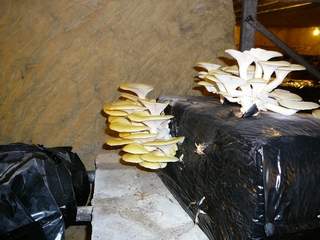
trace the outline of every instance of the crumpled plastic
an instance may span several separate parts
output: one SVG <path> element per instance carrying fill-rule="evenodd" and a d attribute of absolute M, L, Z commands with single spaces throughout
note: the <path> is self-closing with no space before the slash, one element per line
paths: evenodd
<path fill-rule="evenodd" d="M 39 145 L 16 144 L 0 145 L 0 239 L 30 239 L 63 240 L 65 228 L 76 221 L 77 205 L 85 205 L 90 192 L 90 187 L 85 168 L 78 156 L 72 152 L 70 147 L 46 148 Z"/>
<path fill-rule="evenodd" d="M 236 116 L 239 111 L 239 105 L 227 103 L 223 104 L 211 97 L 161 97 L 160 101 L 170 101 L 170 107 L 165 111 L 175 116 L 170 127 L 173 135 L 185 136 L 185 140 L 179 147 L 179 156 L 183 161 L 176 163 L 171 163 L 159 173 L 160 177 L 182 206 L 207 235 L 211 239 L 318 239 L 320 231 L 320 192 L 318 188 L 320 181 L 320 121 L 310 116 L 299 114 L 289 117 L 270 112 L 264 112 L 255 117 L 245 118 L 240 118 Z"/>

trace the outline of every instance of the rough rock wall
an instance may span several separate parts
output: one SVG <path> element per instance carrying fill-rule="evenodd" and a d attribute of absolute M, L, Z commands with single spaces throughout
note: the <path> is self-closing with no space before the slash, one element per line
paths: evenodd
<path fill-rule="evenodd" d="M 105 119 L 100 112 L 104 103 L 117 97 L 116 88 L 122 82 L 142 82 L 154 85 L 156 89 L 154 95 L 165 94 L 198 94 L 193 89 L 193 73 L 192 66 L 198 61 L 212 61 L 218 56 L 222 56 L 225 48 L 233 47 L 233 32 L 234 18 L 231 0 L 57 0 L 2 0 L 0 10 L 0 143 L 23 141 L 43 144 L 48 146 L 61 145 L 72 145 L 89 167 L 91 167 L 95 156 L 102 148 L 104 140 Z"/>

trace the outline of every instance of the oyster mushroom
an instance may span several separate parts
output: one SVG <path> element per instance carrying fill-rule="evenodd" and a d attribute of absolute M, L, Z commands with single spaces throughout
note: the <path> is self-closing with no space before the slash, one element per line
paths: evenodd
<path fill-rule="evenodd" d="M 146 132 L 134 132 L 130 133 L 124 132 L 126 133 L 119 133 L 119 137 L 126 139 L 147 139 L 154 138 L 158 135 L 157 134 Z"/>
<path fill-rule="evenodd" d="M 266 80 L 270 80 L 271 76 L 276 69 L 280 67 L 289 66 L 290 64 L 289 62 L 285 61 L 259 61 L 258 63 L 260 64 L 263 70 L 263 79 Z"/>
<path fill-rule="evenodd" d="M 149 127 L 142 124 L 140 125 L 135 125 L 128 123 L 122 123 L 116 122 L 114 123 L 110 123 L 109 128 L 112 130 L 119 132 L 137 132 L 149 130 L 151 129 Z"/>
<path fill-rule="evenodd" d="M 138 100 L 139 98 L 135 95 L 127 93 L 121 93 L 120 96 L 122 98 L 129 100 L 133 102 L 138 102 Z"/>
<path fill-rule="evenodd" d="M 109 138 L 106 142 L 107 145 L 112 146 L 117 146 L 129 144 L 134 143 L 134 140 L 130 139 L 114 138 Z"/>
<path fill-rule="evenodd" d="M 293 109 L 289 109 L 275 104 L 267 103 L 265 104 L 265 108 L 274 112 L 289 116 L 290 115 L 291 115 L 295 114 L 298 110 Z"/>
<path fill-rule="evenodd" d="M 291 93 L 291 92 L 284 90 L 279 89 L 275 89 L 275 90 L 269 93 L 269 96 L 277 100 L 287 100 L 302 101 L 302 99 L 299 95 Z"/>
<path fill-rule="evenodd" d="M 127 116 L 131 121 L 140 122 L 149 121 L 164 120 L 168 120 L 174 117 L 175 116 L 169 115 L 152 115 L 146 112 L 137 112 L 135 113 L 130 114 Z"/>
<path fill-rule="evenodd" d="M 170 102 L 163 103 L 159 103 L 148 100 L 142 100 L 142 99 L 140 100 L 143 105 L 144 105 L 146 109 L 148 109 L 152 116 L 153 115 L 160 115 L 168 105 L 169 103 Z"/>
<path fill-rule="evenodd" d="M 285 100 L 279 100 L 279 104 L 283 106 L 284 107 L 296 110 L 310 110 L 315 109 L 319 107 L 319 104 L 312 102 L 301 101 Z"/>
<path fill-rule="evenodd" d="M 126 162 L 133 163 L 141 163 L 144 161 L 139 157 L 142 155 L 136 154 L 124 153 L 126 154 L 122 155 L 122 160 Z"/>
<path fill-rule="evenodd" d="M 170 139 L 166 140 L 158 139 L 153 141 L 147 142 L 144 143 L 145 146 L 155 146 L 168 145 L 178 143 L 182 143 L 184 141 L 184 137 L 173 137 Z"/>
<path fill-rule="evenodd" d="M 180 160 L 177 157 L 164 155 L 164 154 L 158 151 L 154 151 L 146 154 L 143 154 L 139 157 L 143 160 L 149 162 L 177 162 Z"/>
<path fill-rule="evenodd" d="M 292 71 L 305 70 L 305 67 L 301 65 L 295 64 L 291 64 L 288 66 L 280 67 L 275 70 L 276 75 L 276 79 L 272 80 L 266 87 L 266 91 L 270 92 L 271 91 L 280 85 L 288 74 Z"/>
<path fill-rule="evenodd" d="M 255 67 L 254 78 L 262 78 L 262 68 L 259 63 L 259 61 L 267 61 L 272 58 L 277 57 L 284 56 L 279 52 L 266 50 L 259 48 L 252 48 L 246 52 L 254 57 Z"/>
<path fill-rule="evenodd" d="M 156 148 L 145 147 L 144 145 L 135 143 L 131 143 L 133 144 L 129 144 L 123 147 L 122 150 L 128 153 L 135 154 L 145 154 L 150 152 L 156 149 Z"/>
<path fill-rule="evenodd" d="M 319 118 L 320 120 L 320 109 L 315 109 L 317 110 L 313 110 L 312 113 L 312 114 L 315 118 Z"/>
<path fill-rule="evenodd" d="M 197 64 L 196 67 L 202 68 L 206 70 L 207 70 L 207 72 L 215 71 L 216 70 L 220 68 L 221 66 L 221 65 L 209 63 L 203 62 L 201 62 Z"/>
<path fill-rule="evenodd" d="M 167 165 L 167 163 L 159 163 L 153 162 L 155 163 L 144 161 L 140 163 L 139 164 L 139 165 L 145 168 L 156 170 L 157 169 L 165 168 Z"/>
<path fill-rule="evenodd" d="M 208 92 L 217 93 L 219 92 L 218 87 L 216 83 L 210 83 L 206 81 L 201 81 L 197 83 L 199 84 L 198 85 L 204 86 Z"/>
<path fill-rule="evenodd" d="M 231 75 L 215 74 L 215 76 L 223 85 L 226 90 L 232 97 L 239 96 L 243 95 L 243 93 L 239 90 L 237 88 L 244 85 L 246 82 L 244 79 Z M 250 88 L 246 88 L 245 90 L 250 91 Z"/>
<path fill-rule="evenodd" d="M 230 73 L 231 73 L 231 74 L 239 76 L 239 67 L 236 65 L 231 65 L 233 66 L 228 66 L 220 68 L 225 72 Z M 255 71 L 255 67 L 251 65 L 250 64 L 247 70 L 248 78 L 249 79 L 250 79 L 254 77 Z"/>
<path fill-rule="evenodd" d="M 239 74 L 240 78 L 245 79 L 243 80 L 248 80 L 248 76 L 247 71 L 249 66 L 254 60 L 254 58 L 250 55 L 246 53 L 232 49 L 228 49 L 224 51 L 236 59 L 239 67 Z"/>
<path fill-rule="evenodd" d="M 116 117 L 120 116 L 119 117 L 128 115 L 128 113 L 123 111 L 117 110 L 108 110 L 104 109 L 104 112 L 109 115 L 112 116 L 118 116 Z"/>
<path fill-rule="evenodd" d="M 149 92 L 151 92 L 153 89 L 153 87 L 149 85 L 137 83 L 124 83 L 119 86 L 120 89 L 132 92 L 136 94 L 139 98 L 144 99 L 145 99 Z"/>

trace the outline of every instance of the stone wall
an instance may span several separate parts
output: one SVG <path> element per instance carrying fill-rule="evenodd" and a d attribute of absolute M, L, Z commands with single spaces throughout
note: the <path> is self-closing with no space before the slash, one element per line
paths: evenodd
<path fill-rule="evenodd" d="M 234 18 L 231 0 L 57 0 L 2 0 L 0 10 L 0 143 L 16 142 L 39 143 L 49 146 L 62 145 L 72 145 L 86 163 L 89 168 L 93 167 L 93 160 L 98 152 L 103 151 L 105 120 L 101 113 L 104 103 L 117 97 L 116 88 L 121 82 L 142 82 L 154 85 L 156 89 L 154 95 L 165 94 L 198 94 L 193 89 L 193 65 L 198 61 L 214 61 L 217 56 L 222 56 L 225 48 L 233 47 L 233 32 Z"/>

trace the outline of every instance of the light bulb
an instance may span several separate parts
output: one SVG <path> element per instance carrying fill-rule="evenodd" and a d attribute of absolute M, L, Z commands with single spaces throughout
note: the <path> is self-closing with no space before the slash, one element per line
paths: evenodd
<path fill-rule="evenodd" d="M 320 31 L 319 27 L 318 27 L 314 28 L 314 30 L 312 32 L 313 36 L 319 36 L 320 35 Z"/>

